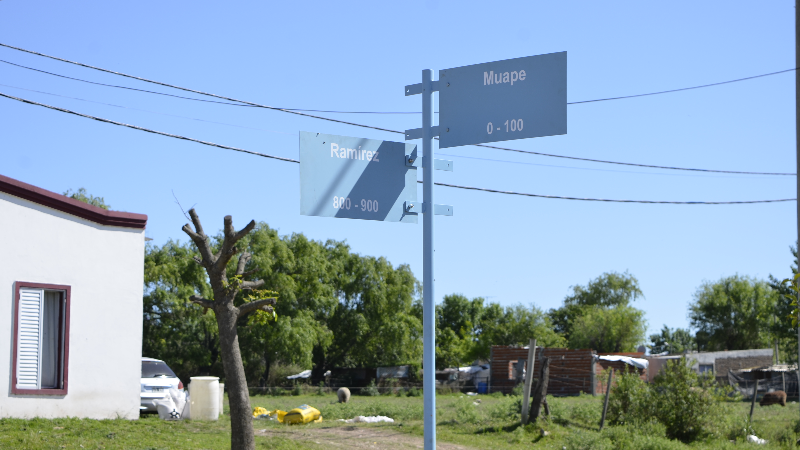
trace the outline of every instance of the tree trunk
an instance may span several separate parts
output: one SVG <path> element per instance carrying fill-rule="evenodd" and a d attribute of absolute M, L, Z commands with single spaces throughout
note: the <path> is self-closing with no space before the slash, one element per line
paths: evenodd
<path fill-rule="evenodd" d="M 231 424 L 231 450 L 251 450 L 255 449 L 250 401 L 248 389 L 239 346 L 236 324 L 237 315 L 235 310 L 223 307 L 216 313 L 220 336 L 220 342 L 226 385 L 229 397 Z"/>
<path fill-rule="evenodd" d="M 534 393 L 533 401 L 531 405 L 531 410 L 529 416 L 529 421 L 532 422 L 536 420 L 540 414 L 542 403 L 546 397 L 547 389 L 549 382 L 549 368 L 550 358 L 545 356 L 540 367 L 540 377 Z"/>
<path fill-rule="evenodd" d="M 194 225 L 194 230 L 188 223 L 181 228 L 194 242 L 201 256 L 192 258 L 205 269 L 215 297 L 211 300 L 192 295 L 189 300 L 203 307 L 205 311 L 212 309 L 216 316 L 220 338 L 220 350 L 229 396 L 231 424 L 231 450 L 254 450 L 255 446 L 248 388 L 238 341 L 237 322 L 244 319 L 247 315 L 260 310 L 269 313 L 273 313 L 272 305 L 276 304 L 276 298 L 251 299 L 238 307 L 234 306 L 234 300 L 241 290 L 256 290 L 264 284 L 263 280 L 245 281 L 244 277 L 248 272 L 246 268 L 253 255 L 236 247 L 237 243 L 257 226 L 253 220 L 239 232 L 234 231 L 232 216 L 224 216 L 224 238 L 217 251 L 211 247 L 209 238 L 205 234 L 198 215 L 194 209 L 190 209 L 189 214 Z M 233 280 L 229 281 L 227 276 L 228 264 L 236 253 L 240 253 Z"/>

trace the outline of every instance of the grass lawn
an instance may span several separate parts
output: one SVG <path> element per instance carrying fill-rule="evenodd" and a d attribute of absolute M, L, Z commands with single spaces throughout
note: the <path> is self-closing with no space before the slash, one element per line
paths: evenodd
<path fill-rule="evenodd" d="M 602 405 L 601 397 L 548 398 L 552 412 L 551 418 L 523 428 L 518 425 L 518 396 L 471 396 L 454 394 L 437 396 L 437 440 L 477 449 L 565 448 L 570 449 L 672 449 L 687 448 L 712 449 L 743 448 L 752 446 L 744 441 L 749 403 L 720 403 L 715 406 L 712 431 L 704 440 L 687 445 L 665 438 L 660 426 L 644 427 L 607 426 L 601 434 L 597 431 Z M 226 402 L 225 418 L 217 422 L 182 421 L 174 422 L 161 421 L 154 415 L 143 416 L 139 421 L 116 420 L 44 419 L 0 419 L 0 448 L 41 449 L 98 449 L 229 449 L 230 429 Z M 393 436 L 406 436 L 408 440 L 422 437 L 422 397 L 354 396 L 348 404 L 337 404 L 335 394 L 289 396 L 253 396 L 252 406 L 288 410 L 305 403 L 318 408 L 324 416 L 323 423 L 289 427 L 267 420 L 254 421 L 255 430 L 266 430 L 266 436 L 256 436 L 257 448 L 330 450 L 331 446 L 319 439 L 320 433 L 333 431 L 335 427 L 355 427 L 336 420 L 361 415 L 383 415 L 396 419 L 394 424 L 356 425 L 374 430 L 375 448 L 396 448 Z M 794 431 L 800 412 L 797 402 L 784 407 L 774 406 L 762 408 L 756 405 L 751 432 L 771 442 L 759 448 L 794 448 L 797 437 Z M 382 436 L 388 437 L 384 442 L 378 442 Z"/>

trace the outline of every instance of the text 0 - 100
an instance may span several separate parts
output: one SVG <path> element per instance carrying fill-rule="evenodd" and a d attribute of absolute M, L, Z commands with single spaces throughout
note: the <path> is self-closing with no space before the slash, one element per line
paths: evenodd
<path fill-rule="evenodd" d="M 360 202 L 360 207 L 361 211 L 374 212 L 378 212 L 379 205 L 377 200 L 368 200 L 362 199 Z M 342 209 L 351 210 L 351 198 L 339 197 L 334 196 L 333 199 L 333 207 L 338 209 Z M 357 203 L 354 208 L 359 209 L 359 205 Z"/>
<path fill-rule="evenodd" d="M 504 124 L 506 132 L 513 131 L 511 132 L 518 131 L 522 131 L 524 125 L 522 119 L 517 119 L 515 120 L 506 120 Z M 495 131 L 501 131 L 502 127 L 495 128 L 492 122 L 487 123 L 487 133 L 491 134 Z"/>

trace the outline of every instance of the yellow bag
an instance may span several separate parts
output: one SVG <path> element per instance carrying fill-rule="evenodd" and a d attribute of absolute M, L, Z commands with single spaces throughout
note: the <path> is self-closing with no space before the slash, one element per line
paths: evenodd
<path fill-rule="evenodd" d="M 280 412 L 279 413 L 279 422 L 290 424 L 305 424 L 313 421 L 317 422 L 321 421 L 321 413 L 317 409 L 304 404 L 297 408 L 292 409 L 292 410 L 284 415 L 281 421 Z"/>
<path fill-rule="evenodd" d="M 269 415 L 270 413 L 271 412 L 262 407 L 256 407 L 253 412 L 253 417 L 255 418 L 264 415 Z"/>

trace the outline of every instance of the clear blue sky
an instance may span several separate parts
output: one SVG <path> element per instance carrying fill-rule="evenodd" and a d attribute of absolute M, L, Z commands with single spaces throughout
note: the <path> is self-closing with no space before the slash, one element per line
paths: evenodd
<path fill-rule="evenodd" d="M 475 2 L 434 0 L 395 2 L 74 2 L 4 0 L 0 2 L 0 42 L 148 78 L 279 107 L 367 111 L 420 111 L 420 97 L 404 97 L 402 87 L 419 81 L 421 69 L 438 69 L 567 50 L 569 102 L 634 94 L 698 85 L 794 68 L 794 1 L 551 2 L 537 1 Z M 786 277 L 791 260 L 789 247 L 796 239 L 795 203 L 733 206 L 683 206 L 598 203 L 528 198 L 437 188 L 437 202 L 454 205 L 455 217 L 436 217 L 436 298 L 451 293 L 480 296 L 505 305 L 534 303 L 545 310 L 559 306 L 572 285 L 583 284 L 606 271 L 628 271 L 639 279 L 646 298 L 636 305 L 646 311 L 650 328 L 687 326 L 687 306 L 699 284 L 733 274 Z M 187 240 L 179 228 L 187 221 L 174 201 L 172 190 L 186 208 L 195 205 L 208 230 L 220 229 L 223 215 L 231 214 L 237 227 L 255 218 L 286 234 L 298 232 L 319 240 L 346 240 L 356 253 L 386 256 L 394 265 L 409 264 L 418 278 L 422 275 L 422 226 L 299 216 L 298 166 L 117 127 L 0 98 L 0 173 L 57 192 L 84 187 L 117 209 L 149 215 L 147 234 L 159 246 L 170 239 Z M 568 106 L 568 135 L 502 143 L 507 147 L 564 155 L 661 165 L 749 171 L 795 172 L 794 73 L 787 73 L 728 85 L 650 97 Z M 0 64 L 0 92 L 127 123 L 280 156 L 298 158 L 298 130 L 393 140 L 401 136 L 258 109 L 199 103 L 91 85 Z M 438 181 L 540 194 L 621 199 L 714 201 L 795 198 L 795 177 L 713 175 L 587 163 L 468 147 L 441 150 L 456 162 L 454 173 L 437 172 Z M 179 94 L 168 89 L 0 48 L 0 59 L 88 80 Z M 328 114 L 333 117 L 399 130 L 419 127 L 419 116 Z M 125 109 L 15 89 L 23 88 L 118 105 Z"/>

